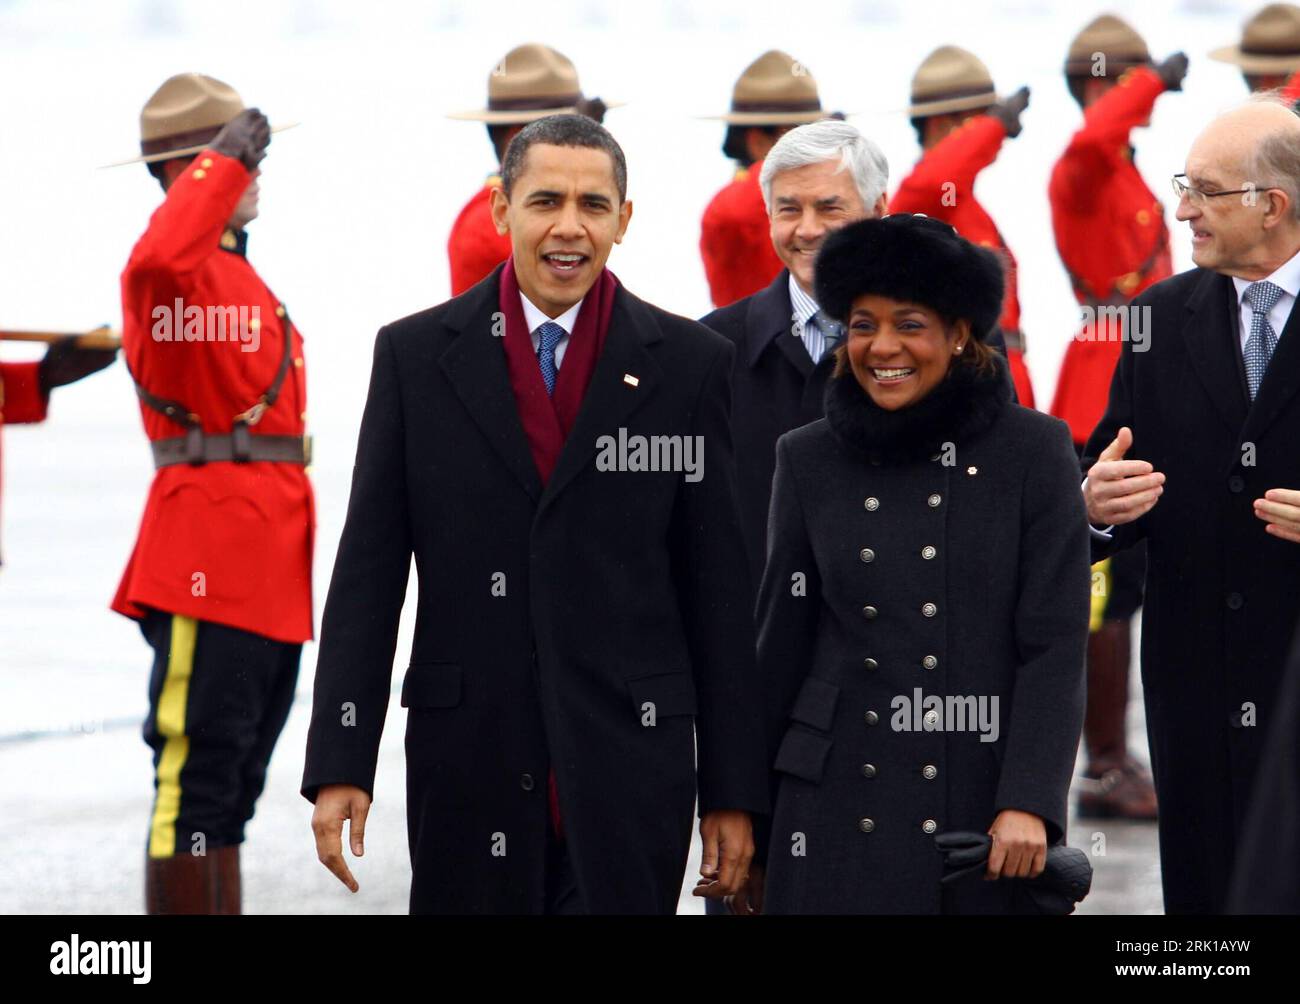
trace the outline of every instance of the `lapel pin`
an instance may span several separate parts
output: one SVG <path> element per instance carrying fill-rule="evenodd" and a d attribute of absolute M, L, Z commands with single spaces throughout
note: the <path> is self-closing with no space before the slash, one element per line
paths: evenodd
<path fill-rule="evenodd" d="M 631 374 L 627 374 L 625 373 L 623 377 L 623 382 L 632 387 L 637 387 L 639 384 L 639 378 Z"/>
<path fill-rule="evenodd" d="M 975 466 L 971 466 L 967 468 L 967 474 L 974 477 L 978 472 L 978 468 Z"/>

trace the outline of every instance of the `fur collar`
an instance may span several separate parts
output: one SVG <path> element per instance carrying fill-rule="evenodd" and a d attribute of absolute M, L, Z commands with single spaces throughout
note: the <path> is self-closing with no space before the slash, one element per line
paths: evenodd
<path fill-rule="evenodd" d="M 840 377 L 828 379 L 824 399 L 826 417 L 834 437 L 844 446 L 870 460 L 893 465 L 931 459 L 947 441 L 960 445 L 974 438 L 989 427 L 1011 400 L 1011 383 L 1007 362 L 997 353 L 995 373 L 982 375 L 965 365 L 952 365 L 946 378 L 921 401 L 895 412 L 879 408 L 848 368 Z"/>

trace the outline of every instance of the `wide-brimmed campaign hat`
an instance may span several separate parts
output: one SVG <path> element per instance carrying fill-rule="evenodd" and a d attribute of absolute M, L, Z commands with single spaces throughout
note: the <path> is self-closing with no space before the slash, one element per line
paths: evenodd
<path fill-rule="evenodd" d="M 773 126 L 806 124 L 829 117 L 822 107 L 815 79 L 805 66 L 786 53 L 778 50 L 768 50 L 746 67 L 734 86 L 730 111 L 720 115 L 701 116 L 706 119 L 723 121 L 732 125 L 749 126 Z"/>
<path fill-rule="evenodd" d="M 1133 28 L 1120 18 L 1110 14 L 1104 14 L 1097 17 L 1082 29 L 1070 44 L 1064 69 L 1067 76 L 1092 76 L 1097 54 L 1105 56 L 1105 76 L 1112 77 L 1131 67 L 1151 64 L 1151 58 L 1146 42 Z"/>
<path fill-rule="evenodd" d="M 985 64 L 971 52 L 957 46 L 945 45 L 936 49 L 925 58 L 912 79 L 910 117 L 921 117 L 984 108 L 998 101 L 992 78 Z"/>
<path fill-rule="evenodd" d="M 195 155 L 207 147 L 225 125 L 246 109 L 236 89 L 222 81 L 202 74 L 190 72 L 176 75 L 164 82 L 145 104 L 140 116 L 141 152 L 138 156 L 104 166 L 113 167 L 137 163 L 148 163 Z M 294 127 L 296 123 L 272 126 L 273 133 Z"/>
<path fill-rule="evenodd" d="M 1287 73 L 1300 69 L 1300 7 L 1291 4 L 1277 3 L 1267 5 L 1250 18 L 1243 27 L 1242 38 L 1238 44 L 1221 47 L 1209 53 L 1212 59 L 1237 65 L 1246 73 L 1262 74 Z"/>
<path fill-rule="evenodd" d="M 488 102 L 485 108 L 451 113 L 446 117 L 458 120 L 480 121 L 492 125 L 526 124 L 553 114 L 581 113 L 600 121 L 605 109 L 622 106 L 623 102 L 586 98 L 582 92 L 577 71 L 571 59 L 547 45 L 528 43 L 514 48 L 493 68 L 488 77 Z"/>

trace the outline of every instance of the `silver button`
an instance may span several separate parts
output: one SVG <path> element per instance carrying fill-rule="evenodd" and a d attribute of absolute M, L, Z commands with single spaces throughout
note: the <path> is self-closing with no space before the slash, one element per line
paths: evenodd
<path fill-rule="evenodd" d="M 937 612 L 937 606 L 931 602 L 927 602 L 922 606 L 921 611 L 923 615 L 928 618 L 934 617 Z"/>
<path fill-rule="evenodd" d="M 938 661 L 936 657 L 932 655 L 928 655 L 923 658 L 922 663 L 923 667 L 928 670 L 932 670 L 937 667 Z"/>
<path fill-rule="evenodd" d="M 876 768 L 873 764 L 867 763 L 862 766 L 862 772 L 865 778 L 874 778 L 877 772 Z"/>
<path fill-rule="evenodd" d="M 859 829 L 864 833 L 872 833 L 875 825 L 873 820 L 869 818 L 864 818 L 859 821 Z"/>
<path fill-rule="evenodd" d="M 873 550 L 869 548 L 863 548 L 860 552 L 860 557 L 863 562 L 870 562 L 874 560 L 875 554 Z"/>
<path fill-rule="evenodd" d="M 933 726 L 937 725 L 939 717 L 937 711 L 933 709 L 925 713 L 923 720 L 926 725 Z"/>
<path fill-rule="evenodd" d="M 874 726 L 879 722 L 879 717 L 877 713 L 873 711 L 867 711 L 865 714 L 865 721 L 868 726 Z"/>
<path fill-rule="evenodd" d="M 864 506 L 867 511 L 876 511 L 879 507 L 879 500 L 874 497 L 868 497 L 864 502 Z"/>
<path fill-rule="evenodd" d="M 878 668 L 878 662 L 873 658 L 866 658 L 864 661 L 864 667 L 868 670 L 874 670 Z"/>
<path fill-rule="evenodd" d="M 924 560 L 931 560 L 936 556 L 937 552 L 936 547 L 928 545 L 921 550 L 921 555 Z"/>
<path fill-rule="evenodd" d="M 936 766 L 928 764 L 922 768 L 922 776 L 928 780 L 932 780 L 936 777 L 938 772 Z"/>
<path fill-rule="evenodd" d="M 868 605 L 863 607 L 863 616 L 868 619 L 873 619 L 878 615 L 878 611 L 876 607 L 872 605 Z"/>
<path fill-rule="evenodd" d="M 935 493 L 930 495 L 927 501 L 930 508 L 935 508 L 939 506 L 941 502 L 941 496 L 937 493 Z"/>
<path fill-rule="evenodd" d="M 937 824 L 935 820 L 931 819 L 927 819 L 923 821 L 922 826 L 923 831 L 927 834 L 933 834 L 937 829 Z"/>

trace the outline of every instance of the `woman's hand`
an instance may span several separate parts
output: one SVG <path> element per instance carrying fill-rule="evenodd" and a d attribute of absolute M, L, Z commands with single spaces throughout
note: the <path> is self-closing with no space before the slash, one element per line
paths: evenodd
<path fill-rule="evenodd" d="M 998 814 L 988 832 L 993 839 L 985 878 L 991 880 L 1001 878 L 1034 878 L 1041 874 L 1045 866 L 1047 844 L 1045 824 L 1040 817 L 1023 811 L 1007 809 Z"/>

